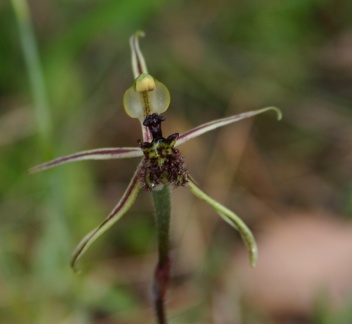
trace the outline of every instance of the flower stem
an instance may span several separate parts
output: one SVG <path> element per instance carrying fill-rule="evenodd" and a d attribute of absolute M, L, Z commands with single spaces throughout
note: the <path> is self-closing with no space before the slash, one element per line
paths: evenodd
<path fill-rule="evenodd" d="M 169 254 L 169 231 L 171 207 L 170 189 L 169 186 L 165 186 L 160 190 L 152 192 L 152 196 L 155 214 L 157 231 L 159 257 L 154 276 L 153 295 L 154 293 L 154 306 L 158 324 L 165 324 L 167 323 L 165 307 L 165 298 L 169 281 L 171 264 Z"/>

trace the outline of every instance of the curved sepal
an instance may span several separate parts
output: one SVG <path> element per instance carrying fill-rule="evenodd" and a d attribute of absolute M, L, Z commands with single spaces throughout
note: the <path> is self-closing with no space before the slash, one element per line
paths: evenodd
<path fill-rule="evenodd" d="M 187 132 L 179 136 L 177 141 L 176 146 L 183 144 L 191 139 L 201 135 L 217 128 L 222 127 L 235 122 L 263 113 L 267 111 L 272 110 L 277 113 L 278 120 L 282 119 L 282 114 L 279 108 L 273 107 L 268 107 L 253 111 L 247 112 L 216 120 L 206 123 L 194 128 Z"/>
<path fill-rule="evenodd" d="M 121 199 L 108 216 L 100 225 L 84 237 L 78 245 L 74 251 L 71 258 L 71 266 L 75 271 L 77 262 L 87 250 L 93 242 L 112 226 L 115 223 L 128 211 L 136 199 L 137 195 L 141 188 L 141 184 L 138 178 L 141 166 L 141 163 L 137 169 L 130 182 L 126 190 Z"/>
<path fill-rule="evenodd" d="M 187 185 L 193 194 L 202 200 L 208 203 L 220 216 L 223 220 L 233 227 L 240 233 L 241 237 L 245 244 L 248 250 L 249 254 L 250 263 L 253 268 L 256 264 L 258 255 L 256 242 L 254 237 L 252 233 L 245 223 L 234 213 L 221 204 L 217 201 L 210 197 L 205 193 L 197 186 L 191 177 Z"/>
<path fill-rule="evenodd" d="M 84 160 L 97 160 L 118 159 L 127 158 L 140 157 L 144 155 L 141 149 L 137 147 L 125 147 L 123 148 L 108 148 L 96 149 L 85 151 L 79 152 L 69 155 L 60 157 L 33 167 L 29 169 L 29 173 L 35 173 L 41 171 L 64 164 Z"/>

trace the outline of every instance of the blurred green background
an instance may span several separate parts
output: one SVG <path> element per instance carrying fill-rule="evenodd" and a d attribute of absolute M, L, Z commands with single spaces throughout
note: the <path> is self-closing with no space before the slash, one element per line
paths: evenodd
<path fill-rule="evenodd" d="M 181 147 L 191 173 L 206 191 L 242 216 L 258 237 L 260 258 L 256 270 L 247 269 L 247 260 L 243 258 L 244 248 L 237 234 L 217 217 L 213 211 L 182 188 L 175 190 L 173 208 L 173 282 L 169 294 L 168 311 L 171 323 L 352 323 L 352 274 L 344 273 L 352 267 L 352 231 L 350 227 L 352 212 L 352 15 L 352 4 L 349 0 L 241 1 L 181 1 L 145 0 L 27 1 L 41 66 L 26 64 L 21 38 L 30 51 L 30 29 L 19 25 L 27 20 L 23 12 L 17 20 L 13 4 L 22 5 L 24 1 L 0 1 L 0 323 L 153 323 L 153 314 L 150 299 L 151 280 L 157 256 L 152 211 L 148 194 L 142 192 L 132 210 L 103 237 L 98 240 L 80 262 L 81 275 L 74 274 L 68 265 L 71 252 L 82 237 L 101 222 L 121 196 L 138 162 L 118 160 L 76 163 L 33 175 L 27 173 L 28 168 L 51 158 L 81 150 L 103 147 L 134 146 L 141 137 L 138 121 L 126 117 L 122 105 L 123 94 L 132 81 L 128 37 L 141 28 L 148 35 L 140 41 L 150 73 L 169 87 L 173 101 L 165 116 L 164 133 L 182 132 L 209 120 L 270 105 L 281 107 L 285 118 L 279 123 L 271 113 L 212 132 Z M 238 269 L 243 269 L 248 281 L 242 279 Z M 35 77 L 29 78 L 28 67 Z"/>

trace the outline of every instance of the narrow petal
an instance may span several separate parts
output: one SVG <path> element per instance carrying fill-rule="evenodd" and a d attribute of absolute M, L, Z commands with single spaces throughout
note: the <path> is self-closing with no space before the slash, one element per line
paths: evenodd
<path fill-rule="evenodd" d="M 250 263 L 253 268 L 256 263 L 258 255 L 256 242 L 254 237 L 251 231 L 246 225 L 237 215 L 215 200 L 210 197 L 201 190 L 195 183 L 193 179 L 189 179 L 187 185 L 193 194 L 202 200 L 208 203 L 220 216 L 223 220 L 233 227 L 238 230 L 244 242 L 247 247 L 249 254 Z"/>
<path fill-rule="evenodd" d="M 106 231 L 124 215 L 130 208 L 135 201 L 138 194 L 141 188 L 141 184 L 138 178 L 141 166 L 140 164 L 137 169 L 130 182 L 124 194 L 121 199 L 108 216 L 100 225 L 84 237 L 78 245 L 74 251 L 71 260 L 71 267 L 75 270 L 76 263 L 87 250 L 92 243 Z"/>
<path fill-rule="evenodd" d="M 125 147 L 123 148 L 107 148 L 88 150 L 57 158 L 48 162 L 32 167 L 28 172 L 33 173 L 45 170 L 54 167 L 67 163 L 72 162 L 84 160 L 98 160 L 117 159 L 139 157 L 143 156 L 142 150 L 138 147 Z"/>
<path fill-rule="evenodd" d="M 244 119 L 263 113 L 270 110 L 274 110 L 277 113 L 279 121 L 282 116 L 281 112 L 278 108 L 274 107 L 267 107 L 259 110 L 247 112 L 236 115 L 229 117 L 224 118 L 215 120 L 201 125 L 181 135 L 177 141 L 176 146 L 180 145 L 186 142 L 191 139 L 201 135 L 217 128 L 222 127 L 227 125 L 238 121 Z"/>

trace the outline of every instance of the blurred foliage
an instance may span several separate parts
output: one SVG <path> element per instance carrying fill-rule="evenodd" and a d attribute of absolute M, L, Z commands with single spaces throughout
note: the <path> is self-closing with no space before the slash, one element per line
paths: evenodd
<path fill-rule="evenodd" d="M 139 28 L 148 34 L 141 42 L 150 72 L 169 87 L 173 102 L 167 114 L 166 132 L 183 131 L 202 122 L 229 114 L 270 105 L 281 106 L 285 119 L 278 124 L 271 115 L 257 118 L 253 130 L 250 122 L 208 135 L 183 149 L 190 170 L 207 191 L 238 212 L 254 228 L 274 210 L 282 215 L 291 208 L 323 209 L 346 217 L 352 217 L 351 153 L 352 141 L 351 83 L 352 79 L 352 2 L 345 0 L 246 1 L 169 1 L 155 0 L 49 1 L 29 0 L 29 5 L 52 118 L 51 153 L 42 152 L 31 89 L 13 8 L 9 2 L 0 2 L 0 146 L 1 152 L 0 179 L 0 323 L 140 323 L 153 322 L 148 293 L 155 256 L 154 228 L 148 194 L 143 195 L 130 213 L 108 234 L 97 242 L 82 262 L 82 274 L 78 276 L 68 267 L 69 256 L 76 243 L 106 215 L 121 195 L 135 167 L 132 161 L 83 162 L 35 175 L 27 175 L 27 168 L 48 158 L 90 148 L 134 145 L 141 136 L 137 122 L 126 117 L 122 108 L 123 91 L 132 83 L 128 37 Z M 174 287 L 170 293 L 170 316 L 173 323 L 212 323 L 217 315 L 214 300 L 223 268 L 237 246 L 238 240 L 231 230 L 217 222 L 217 217 L 199 217 L 207 213 L 180 189 L 175 192 L 174 215 L 175 244 Z M 350 305 L 341 314 L 323 309 L 314 316 L 322 323 L 347 322 L 352 310 Z M 230 308 L 238 315 L 241 304 L 235 300 Z M 264 318 L 246 315 L 252 322 L 262 323 Z M 191 227 L 190 237 L 183 233 Z"/>

